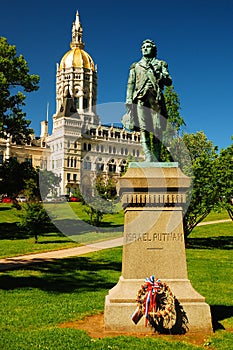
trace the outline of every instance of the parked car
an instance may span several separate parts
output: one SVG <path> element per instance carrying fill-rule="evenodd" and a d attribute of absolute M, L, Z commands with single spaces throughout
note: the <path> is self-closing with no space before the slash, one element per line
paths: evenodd
<path fill-rule="evenodd" d="M 1 202 L 4 203 L 12 203 L 12 198 L 8 197 L 2 197 L 2 198 Z"/>
<path fill-rule="evenodd" d="M 27 202 L 28 200 L 28 198 L 27 197 L 23 195 L 18 195 L 20 196 L 16 197 L 16 200 L 19 202 Z"/>
<path fill-rule="evenodd" d="M 64 195 L 64 196 L 55 197 L 51 196 L 48 195 L 44 200 L 44 202 L 57 203 L 62 202 L 66 202 L 68 201 L 67 196 Z"/>
<path fill-rule="evenodd" d="M 72 195 L 69 199 L 70 202 L 80 202 L 81 201 L 80 198 L 73 196 Z"/>
<path fill-rule="evenodd" d="M 48 196 L 42 201 L 47 202 L 54 202 L 54 197 L 50 196 Z"/>

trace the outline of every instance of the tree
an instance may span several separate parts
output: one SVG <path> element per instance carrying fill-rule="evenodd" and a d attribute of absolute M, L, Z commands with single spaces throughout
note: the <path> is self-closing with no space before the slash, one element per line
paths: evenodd
<path fill-rule="evenodd" d="M 30 234 L 34 235 L 35 239 L 35 243 L 38 243 L 38 235 L 43 233 L 47 231 L 49 226 L 51 225 L 51 220 L 45 209 L 41 203 L 37 202 L 27 202 L 29 203 L 24 203 L 21 208 L 21 210 L 18 215 L 20 220 L 18 224 L 19 227 L 24 229 Z"/>
<path fill-rule="evenodd" d="M 233 143 L 232 145 L 228 147 L 225 149 L 221 150 L 219 157 L 217 161 L 217 172 L 219 192 L 219 197 L 221 206 L 228 211 L 230 217 L 233 221 Z"/>
<path fill-rule="evenodd" d="M 90 224 L 94 225 L 97 227 L 99 227 L 103 219 L 104 213 L 113 213 L 115 209 L 114 202 L 114 198 L 115 200 L 117 196 L 116 185 L 116 181 L 113 177 L 109 176 L 105 176 L 102 174 L 100 174 L 96 177 L 95 186 L 92 190 L 92 195 L 85 197 L 85 211 L 88 215 Z"/>
<path fill-rule="evenodd" d="M 180 145 L 180 135 L 182 128 L 185 124 L 183 117 L 180 114 L 180 102 L 179 97 L 175 90 L 173 85 L 166 87 L 164 93 L 164 97 L 166 108 L 168 119 L 168 121 L 166 129 L 163 133 L 163 143 L 162 147 L 161 154 L 162 161 L 174 161 L 174 149 L 179 149 Z M 173 152 L 170 152 L 171 148 L 173 149 Z"/>
<path fill-rule="evenodd" d="M 0 168 L 0 193 L 6 193 L 13 198 L 17 196 L 19 192 L 23 190 L 25 186 L 25 182 L 30 179 L 36 177 L 36 171 L 28 161 L 20 163 L 14 158 L 10 158 L 10 159 L 5 161 Z"/>
<path fill-rule="evenodd" d="M 5 193 L 9 196 L 16 198 L 19 192 L 23 192 L 31 201 L 38 201 L 42 199 L 40 197 L 45 198 L 50 191 L 55 191 L 61 180 L 60 176 L 58 176 L 51 171 L 36 169 L 27 161 L 20 163 L 14 158 L 10 158 L 9 160 L 6 160 L 0 168 L 0 193 Z"/>
<path fill-rule="evenodd" d="M 117 194 L 116 187 L 116 181 L 113 177 L 109 176 L 103 176 L 103 174 L 96 176 L 96 188 L 99 195 L 103 198 L 107 200 L 111 200 L 116 198 Z"/>
<path fill-rule="evenodd" d="M 30 121 L 25 119 L 26 115 L 22 110 L 22 108 L 25 104 L 25 97 L 24 92 L 28 93 L 38 89 L 39 77 L 38 75 L 30 75 L 28 65 L 22 54 L 18 56 L 16 54 L 16 46 L 8 44 L 8 43 L 6 38 L 0 37 L 0 112 L 0 137 L 5 138 L 11 136 L 13 142 L 21 143 L 29 141 L 32 131 L 29 127 Z"/>
<path fill-rule="evenodd" d="M 56 194 L 57 188 L 58 187 L 62 177 L 55 174 L 51 171 L 45 170 L 39 170 L 38 177 L 38 188 L 40 192 L 42 199 L 46 198 L 47 195 L 51 192 L 54 194 Z"/>
<path fill-rule="evenodd" d="M 100 199 L 92 198 L 91 200 L 89 199 L 88 203 L 85 203 L 84 211 L 86 212 L 89 217 L 89 223 L 94 226 L 99 227 L 103 218 L 104 210 L 103 203 Z"/>
<path fill-rule="evenodd" d="M 31 171 L 31 176 L 28 176 L 24 178 L 24 185 L 22 191 L 23 189 L 24 194 L 28 197 L 30 201 L 32 201 L 36 202 L 46 198 L 46 197 L 50 192 L 55 193 L 59 184 L 61 180 L 61 177 L 55 174 L 51 171 L 45 170 L 40 170 L 39 168 L 35 169 L 32 167 L 33 171 Z"/>
<path fill-rule="evenodd" d="M 182 126 L 186 125 L 183 118 L 180 114 L 180 102 L 179 97 L 175 90 L 173 85 L 169 86 L 166 86 L 164 93 L 165 104 L 168 117 L 168 124 L 166 132 L 173 136 L 177 136 L 177 135 L 181 130 Z"/>
<path fill-rule="evenodd" d="M 186 212 L 184 218 L 184 232 L 186 237 L 190 234 L 194 227 L 204 219 L 211 211 L 219 206 L 219 196 L 218 175 L 216 169 L 216 164 L 218 156 L 217 152 L 217 148 L 212 142 L 208 140 L 204 132 L 200 131 L 195 134 L 184 134 L 182 139 L 188 150 L 192 163 L 192 175 L 188 166 L 185 174 L 192 177 L 192 188 L 188 194 L 190 201 L 188 208 L 186 208 Z M 183 163 L 183 169 L 185 169 L 185 163 Z"/>

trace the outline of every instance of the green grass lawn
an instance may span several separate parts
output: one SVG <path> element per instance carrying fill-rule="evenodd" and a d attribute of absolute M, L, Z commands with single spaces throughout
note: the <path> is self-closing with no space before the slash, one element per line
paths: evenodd
<path fill-rule="evenodd" d="M 95 242 L 106 239 L 110 239 L 122 236 L 124 217 L 123 209 L 113 214 L 104 214 L 104 219 L 102 225 L 97 232 L 96 229 L 86 223 L 88 216 L 85 212 L 81 203 L 66 203 L 64 204 L 48 204 L 47 207 L 51 214 L 55 215 L 55 222 L 61 232 L 57 229 L 53 230 L 42 236 L 39 236 L 39 243 L 34 245 L 34 238 L 27 235 L 27 233 L 20 231 L 16 224 L 18 220 L 17 214 L 17 210 L 10 205 L 12 204 L 0 204 L 0 239 L 1 245 L 0 254 L 0 258 L 16 256 L 20 255 L 54 250 L 68 248 L 77 246 L 81 244 L 86 244 Z M 229 217 L 226 211 L 210 213 L 204 221 L 210 221 L 228 219 Z M 205 231 L 209 231 L 207 227 Z M 208 228 L 212 231 L 213 228 Z M 60 233 L 65 231 L 65 234 Z"/>
<path fill-rule="evenodd" d="M 219 212 L 214 211 L 209 214 L 203 221 L 205 222 L 208 221 L 223 220 L 230 219 L 228 212 L 225 210 L 223 210 Z"/>
<path fill-rule="evenodd" d="M 102 251 L 75 258 L 64 259 L 32 265 L 17 270 L 0 273 L 0 300 L 1 304 L 0 333 L 0 349 L 7 350 L 32 350 L 36 349 L 63 350 L 92 349 L 156 349 L 171 350 L 191 349 L 228 350 L 233 349 L 233 264 L 232 260 L 233 238 L 233 223 L 225 223 L 206 226 L 196 227 L 189 239 L 187 251 L 187 261 L 190 280 L 195 289 L 204 296 L 211 307 L 215 332 L 212 336 L 207 337 L 204 344 L 197 346 L 191 345 L 184 336 L 183 341 L 177 341 L 175 337 L 148 337 L 140 338 L 120 336 L 101 339 L 92 339 L 84 331 L 66 328 L 59 328 L 59 324 L 70 321 L 82 319 L 86 316 L 103 312 L 105 295 L 117 282 L 121 272 L 122 248 L 116 248 Z"/>
<path fill-rule="evenodd" d="M 34 245 L 34 238 L 29 236 L 26 232 L 21 231 L 17 225 L 18 217 L 18 211 L 9 204 L 0 204 L 0 242 L 1 246 L 0 253 L 0 258 L 16 256 L 20 255 L 74 247 L 83 244 L 91 243 L 106 239 L 110 239 L 122 236 L 124 215 L 122 210 L 118 213 L 104 215 L 104 221 L 97 233 L 95 227 L 87 224 L 88 217 L 81 203 L 60 203 L 58 204 L 48 204 L 47 207 L 48 211 L 53 215 L 55 224 L 58 228 L 54 227 L 51 232 L 39 236 L 39 243 Z"/>

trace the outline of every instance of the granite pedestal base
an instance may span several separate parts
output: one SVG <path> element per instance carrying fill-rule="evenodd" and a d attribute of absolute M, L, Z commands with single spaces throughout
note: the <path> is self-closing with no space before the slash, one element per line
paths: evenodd
<path fill-rule="evenodd" d="M 143 163 L 132 163 L 126 173 L 120 180 L 120 194 L 122 198 L 122 202 L 125 207 L 124 238 L 122 265 L 122 274 L 116 286 L 110 290 L 106 297 L 104 317 L 105 329 L 122 333 L 126 332 L 143 333 L 153 333 L 155 329 L 144 326 L 144 316 L 136 326 L 130 317 L 136 308 L 136 295 L 146 277 L 153 275 L 169 286 L 183 308 L 187 316 L 189 332 L 212 333 L 212 325 L 209 305 L 205 302 L 205 298 L 195 291 L 188 278 L 187 271 L 182 215 L 186 199 L 185 194 L 190 184 L 190 179 L 183 174 L 176 164 L 151 163 L 147 166 Z"/>

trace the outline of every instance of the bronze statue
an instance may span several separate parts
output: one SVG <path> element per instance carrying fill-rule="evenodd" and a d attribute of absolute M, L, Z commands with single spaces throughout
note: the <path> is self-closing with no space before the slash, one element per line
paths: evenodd
<path fill-rule="evenodd" d="M 141 48 L 143 57 L 140 61 L 132 64 L 130 68 L 127 89 L 126 105 L 127 111 L 126 116 L 133 118 L 133 125 L 129 128 L 136 130 L 140 130 L 141 140 L 142 145 L 145 155 L 145 160 L 150 162 L 153 161 L 161 161 L 162 132 L 166 129 L 167 120 L 167 116 L 163 93 L 164 86 L 169 86 L 172 84 L 172 80 L 168 70 L 168 66 L 166 62 L 156 58 L 157 53 L 157 49 L 154 41 L 148 39 L 143 41 Z M 124 125 L 124 116 L 122 121 Z"/>

